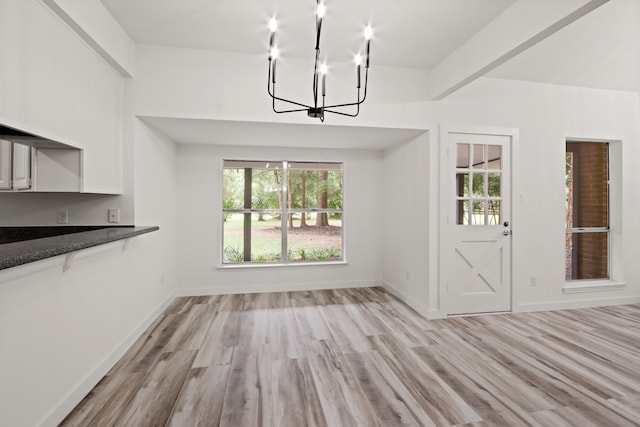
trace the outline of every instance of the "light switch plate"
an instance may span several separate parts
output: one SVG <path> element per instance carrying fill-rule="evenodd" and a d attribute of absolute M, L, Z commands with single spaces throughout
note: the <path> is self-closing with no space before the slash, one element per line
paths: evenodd
<path fill-rule="evenodd" d="M 68 222 L 68 210 L 61 210 L 57 212 L 57 223 L 60 224 L 67 224 Z"/>
<path fill-rule="evenodd" d="M 108 222 L 111 223 L 119 223 L 120 221 L 120 210 L 117 208 L 112 208 L 108 210 Z"/>

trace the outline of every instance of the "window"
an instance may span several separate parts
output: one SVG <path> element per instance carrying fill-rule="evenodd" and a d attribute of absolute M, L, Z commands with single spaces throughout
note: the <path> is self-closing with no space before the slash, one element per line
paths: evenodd
<path fill-rule="evenodd" d="M 566 254 L 565 275 L 566 280 L 597 279 L 609 279 L 609 254 L 610 238 L 609 215 L 609 144 L 596 142 L 566 142 L 566 237 L 565 250 Z"/>
<path fill-rule="evenodd" d="M 502 182 L 503 177 L 502 146 L 498 145 L 458 143 L 456 157 L 456 191 L 457 213 L 457 225 L 495 225 L 501 223 Z"/>
<path fill-rule="evenodd" d="M 341 163 L 324 163 L 277 161 L 252 161 L 224 160 L 223 172 L 223 264 L 260 263 L 293 263 L 343 260 L 342 220 L 343 216 L 343 168 Z"/>

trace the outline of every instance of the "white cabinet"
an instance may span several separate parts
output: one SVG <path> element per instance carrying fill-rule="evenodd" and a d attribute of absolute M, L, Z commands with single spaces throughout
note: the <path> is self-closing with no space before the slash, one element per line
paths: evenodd
<path fill-rule="evenodd" d="M 0 191 L 63 192 L 80 192 L 82 188 L 82 151 L 77 149 L 59 148 L 36 148 L 26 145 L 0 140 Z"/>
<path fill-rule="evenodd" d="M 21 191 L 31 189 L 32 175 L 32 148 L 28 146 L 14 143 L 12 149 L 12 190 Z"/>
<path fill-rule="evenodd" d="M 10 190 L 12 187 L 12 143 L 4 140 L 0 140 L 0 190 Z"/>
<path fill-rule="evenodd" d="M 81 158 L 82 150 L 74 149 L 46 148 L 32 149 L 35 156 L 33 163 L 34 168 L 32 172 L 33 184 L 33 190 L 40 192 L 80 192 L 82 189 Z"/>

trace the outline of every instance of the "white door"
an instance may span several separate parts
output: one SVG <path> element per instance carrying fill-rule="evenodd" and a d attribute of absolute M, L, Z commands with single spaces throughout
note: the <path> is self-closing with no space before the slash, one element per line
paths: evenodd
<path fill-rule="evenodd" d="M 442 177 L 445 184 L 441 200 L 445 206 L 446 224 L 443 230 L 443 270 L 445 282 L 445 302 L 446 314 L 460 314 L 511 311 L 511 149 L 512 135 L 501 135 L 446 132 L 447 158 Z"/>
<path fill-rule="evenodd" d="M 31 147 L 22 144 L 14 143 L 13 146 L 13 190 L 26 190 L 31 188 L 31 179 L 32 151 Z"/>
<path fill-rule="evenodd" d="M 11 148 L 12 143 L 4 140 L 0 140 L 0 190 L 7 190 L 11 189 L 12 169 L 12 152 Z"/>

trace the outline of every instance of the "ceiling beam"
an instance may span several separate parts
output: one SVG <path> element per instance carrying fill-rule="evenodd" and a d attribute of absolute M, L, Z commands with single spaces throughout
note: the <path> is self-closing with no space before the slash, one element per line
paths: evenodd
<path fill-rule="evenodd" d="M 519 0 L 500 15 L 431 70 L 430 75 L 431 99 L 441 100 L 517 55 L 526 50 L 590 12 L 608 2 L 609 0 Z"/>
<path fill-rule="evenodd" d="M 130 77 L 134 76 L 135 60 L 135 44 L 101 2 L 97 0 L 40 0 L 64 22 L 101 57 L 117 71 L 122 77 Z"/>

